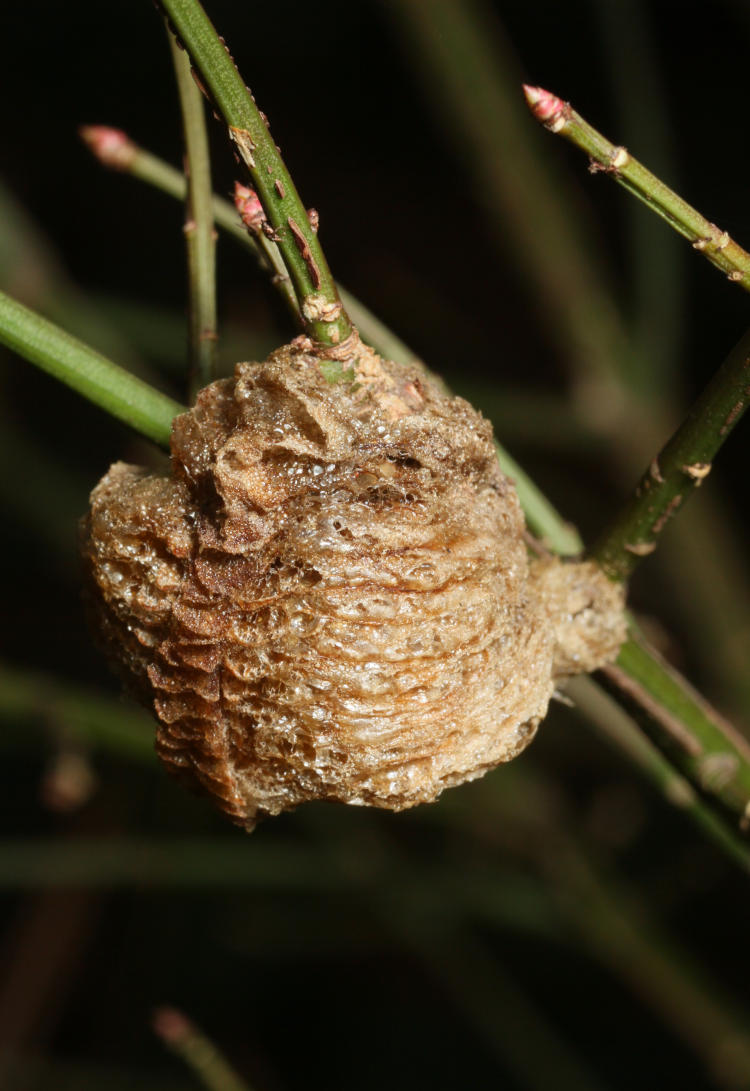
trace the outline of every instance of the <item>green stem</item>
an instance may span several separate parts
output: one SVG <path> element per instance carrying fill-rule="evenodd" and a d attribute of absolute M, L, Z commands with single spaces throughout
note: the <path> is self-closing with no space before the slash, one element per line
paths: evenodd
<path fill-rule="evenodd" d="M 145 150 L 119 130 L 101 126 L 86 126 L 81 128 L 80 135 L 93 153 L 104 166 L 128 173 L 178 200 L 186 200 L 187 184 L 183 174 L 160 158 Z M 212 201 L 214 223 L 252 252 L 264 271 L 271 274 L 273 284 L 281 294 L 293 319 L 302 326 L 299 305 L 277 244 L 263 234 L 249 231 L 241 223 L 235 205 L 214 194 Z M 338 289 L 339 297 L 364 340 L 385 358 L 406 364 L 421 363 L 409 347 L 362 303 L 339 284 Z M 439 377 L 434 376 L 434 381 L 440 382 Z"/>
<path fill-rule="evenodd" d="M 615 145 L 583 119 L 570 105 L 542 88 L 525 85 L 524 92 L 533 115 L 549 130 L 564 137 L 590 156 L 592 170 L 607 173 L 668 223 L 732 281 L 750 291 L 750 254 L 732 240 L 728 234 L 709 221 L 632 156 L 624 147 Z"/>
<path fill-rule="evenodd" d="M 641 558 L 655 551 L 660 535 L 670 519 L 710 471 L 712 460 L 746 409 L 750 398 L 750 332 L 737 345 L 694 404 L 685 420 L 643 475 L 630 499 L 605 530 L 591 550 L 591 557 L 598 562 L 609 577 L 615 580 L 626 580 Z"/>
<path fill-rule="evenodd" d="M 197 0 L 161 0 L 161 4 L 176 34 L 187 50 L 205 87 L 227 124 L 230 137 L 249 172 L 295 288 L 307 333 L 323 346 L 335 346 L 352 334 L 352 326 L 344 310 L 317 236 L 311 227 L 308 216 L 264 120 L 225 46 Z"/>
<path fill-rule="evenodd" d="M 67 385 L 110 414 L 168 450 L 172 418 L 185 408 L 110 361 L 61 329 L 4 294 L 0 291 L 0 342 Z"/>
<path fill-rule="evenodd" d="M 565 692 L 572 698 L 584 721 L 590 724 L 622 754 L 649 780 L 668 803 L 679 808 L 742 869 L 750 873 L 750 845 L 718 816 L 644 733 L 634 719 L 590 677 L 580 676 L 566 683 Z"/>
<path fill-rule="evenodd" d="M 98 160 L 106 167 L 127 173 L 178 200 L 185 201 L 187 194 L 187 182 L 183 173 L 135 143 L 122 131 L 106 126 L 83 126 L 79 131 L 81 137 Z M 273 276 L 273 281 L 295 322 L 301 327 L 302 320 L 297 299 L 277 244 L 261 233 L 257 235 L 246 230 L 241 223 L 235 205 L 216 195 L 212 195 L 212 204 L 214 223 L 251 251 L 262 269 Z"/>
<path fill-rule="evenodd" d="M 662 660 L 658 653 L 633 632 L 623 647 L 615 664 L 604 669 L 603 677 L 617 689 L 619 699 L 632 706 L 634 715 L 643 731 L 700 795 L 731 820 L 736 830 L 746 834 L 750 825 L 750 746 L 689 684 L 681 675 Z"/>
<path fill-rule="evenodd" d="M 679 279 L 665 250 L 682 245 L 677 233 L 656 231 L 649 244 L 643 234 L 649 230 L 642 203 L 629 205 L 634 235 L 641 239 L 637 281 L 636 319 L 632 335 L 622 347 L 625 354 L 611 373 L 619 381 L 606 395 L 579 382 L 574 407 L 580 417 L 611 437 L 616 460 L 626 488 L 643 466 L 645 454 L 651 457 L 674 428 L 673 406 L 679 399 L 667 388 L 674 385 L 673 362 L 674 350 L 675 285 Z M 739 648 L 742 628 L 728 624 L 727 599 L 741 615 L 747 599 L 746 579 L 732 571 L 731 541 L 720 499 L 713 497 L 710 512 L 704 502 L 688 509 L 680 540 L 672 538 L 661 562 L 674 586 L 678 583 L 677 565 L 693 590 L 690 596 L 680 595 L 681 609 L 691 611 L 693 635 L 698 640 L 707 673 L 721 672 L 733 692 L 742 695 L 748 676 L 740 661 L 738 670 L 731 656 L 718 657 L 707 633 L 720 630 L 726 643 L 732 637 Z M 611 45 L 619 41 L 618 57 L 645 56 L 645 69 L 633 95 L 632 66 L 626 61 L 611 68 L 628 109 L 638 102 L 645 108 L 650 93 L 655 108 L 638 123 L 651 147 L 651 154 L 664 165 L 665 125 L 656 71 L 649 61 L 648 35 L 644 35 L 635 10 L 623 0 L 598 6 Z M 528 89 L 537 116 L 555 124 L 556 112 L 564 105 L 540 90 Z M 697 537 L 713 542 L 707 564 L 715 569 L 713 575 L 707 571 L 706 555 L 696 548 Z M 623 41 L 634 48 L 623 50 Z M 629 109 L 631 122 L 636 115 Z"/>
<path fill-rule="evenodd" d="M 170 34 L 169 38 L 182 114 L 185 148 L 185 167 L 187 191 L 185 233 L 188 262 L 188 303 L 190 378 L 191 399 L 215 378 L 217 357 L 216 262 L 215 254 L 216 244 L 213 216 L 210 160 L 202 96 L 192 76 L 189 58 Z"/>

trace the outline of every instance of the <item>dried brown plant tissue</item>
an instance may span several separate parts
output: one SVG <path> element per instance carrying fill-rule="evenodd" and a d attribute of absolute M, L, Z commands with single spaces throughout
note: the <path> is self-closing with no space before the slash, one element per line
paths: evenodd
<path fill-rule="evenodd" d="M 192 787 L 206 791 L 238 823 L 251 829 L 257 818 L 321 798 L 398 810 L 435 799 L 444 788 L 470 780 L 516 755 L 532 740 L 558 679 L 611 661 L 624 637 L 622 592 L 592 565 L 528 560 L 523 518 L 513 485 L 498 469 L 489 424 L 463 399 L 445 397 L 416 370 L 384 361 L 362 345 L 344 366 L 354 372 L 336 383 L 302 339 L 273 353 L 264 364 L 238 363 L 233 378 L 212 383 L 173 425 L 171 475 L 157 476 L 125 463 L 114 464 L 93 492 L 82 536 L 94 622 L 110 656 L 158 720 L 156 747 L 166 766 Z"/>

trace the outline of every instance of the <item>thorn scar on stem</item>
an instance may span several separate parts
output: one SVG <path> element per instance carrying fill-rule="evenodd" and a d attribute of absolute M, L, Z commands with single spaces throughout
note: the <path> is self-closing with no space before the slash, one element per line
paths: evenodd
<path fill-rule="evenodd" d="M 696 487 L 699 487 L 711 471 L 712 465 L 710 462 L 696 462 L 696 463 L 684 465 L 681 468 L 683 472 L 694 480 Z"/>
<path fill-rule="evenodd" d="M 744 403 L 742 401 L 738 401 L 732 408 L 727 417 L 720 431 L 720 435 L 725 435 L 732 427 L 735 421 L 742 411 L 744 407 Z"/>
<path fill-rule="evenodd" d="M 319 289 L 321 282 L 321 277 L 320 272 L 310 250 L 309 244 L 302 231 L 292 217 L 288 217 L 287 222 L 301 256 L 309 272 L 314 288 Z"/>
<path fill-rule="evenodd" d="M 705 789 L 716 791 L 722 789 L 728 785 L 735 776 L 739 767 L 739 759 L 734 755 L 727 752 L 716 752 L 707 755 L 698 762 L 698 770 L 701 786 Z"/>
<path fill-rule="evenodd" d="M 342 311 L 342 305 L 339 300 L 329 301 L 322 295 L 313 294 L 307 297 L 302 306 L 302 312 L 307 321 L 324 322 L 332 322 L 339 318 Z"/>
<path fill-rule="evenodd" d="M 657 549 L 657 542 L 643 542 L 641 543 L 625 543 L 624 548 L 632 554 L 642 557 L 646 556 L 652 553 Z"/>
<path fill-rule="evenodd" d="M 232 140 L 237 147 L 242 158 L 250 169 L 255 169 L 255 160 L 253 154 L 255 146 L 250 134 L 247 130 L 233 126 L 229 126 L 229 133 Z"/>
<path fill-rule="evenodd" d="M 660 534 L 664 527 L 677 509 L 681 505 L 683 497 L 680 493 L 672 498 L 664 511 L 654 524 L 651 531 L 656 535 Z"/>
<path fill-rule="evenodd" d="M 650 476 L 658 483 L 663 483 L 665 479 L 661 473 L 659 465 L 658 458 L 654 458 L 651 463 L 649 469 Z"/>

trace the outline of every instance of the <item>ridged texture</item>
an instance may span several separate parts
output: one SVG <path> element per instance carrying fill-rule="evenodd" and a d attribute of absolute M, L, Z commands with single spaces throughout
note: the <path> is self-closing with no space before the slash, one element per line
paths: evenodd
<path fill-rule="evenodd" d="M 158 719 L 157 750 L 168 767 L 188 783 L 209 793 L 232 818 L 250 829 L 259 815 L 279 813 L 309 799 L 325 798 L 398 809 L 434 799 L 445 787 L 475 778 L 525 748 L 543 717 L 557 677 L 613 658 L 624 635 L 620 593 L 591 566 L 541 562 L 530 577 L 518 497 L 497 466 L 488 425 L 462 398 L 446 399 L 417 375 L 360 348 L 349 363 L 356 380 L 330 383 L 303 341 L 280 349 L 263 364 L 238 364 L 233 379 L 211 384 L 173 427 L 173 475 L 161 478 L 122 463 L 115 464 L 94 491 L 82 538 L 95 623 L 111 655 Z"/>

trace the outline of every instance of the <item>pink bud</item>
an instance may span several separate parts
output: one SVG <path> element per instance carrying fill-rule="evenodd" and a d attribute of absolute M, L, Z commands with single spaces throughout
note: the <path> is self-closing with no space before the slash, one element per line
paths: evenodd
<path fill-rule="evenodd" d="M 245 226 L 252 231 L 257 231 L 266 219 L 265 213 L 256 192 L 243 184 L 235 181 L 234 198 L 234 204 Z"/>
<path fill-rule="evenodd" d="M 137 147 L 123 131 L 111 127 L 94 125 L 79 127 L 79 134 L 94 155 L 106 166 L 114 169 L 123 170 L 129 169 L 137 153 Z"/>
<path fill-rule="evenodd" d="M 540 87 L 535 87 L 528 85 L 523 85 L 524 94 L 528 105 L 533 115 L 541 122 L 545 124 L 553 123 L 564 114 L 565 104 L 559 97 Z"/>
<path fill-rule="evenodd" d="M 179 1044 L 195 1034 L 195 1029 L 190 1021 L 179 1010 L 166 1006 L 155 1009 L 152 1018 L 152 1025 L 156 1034 L 167 1044 Z"/>

